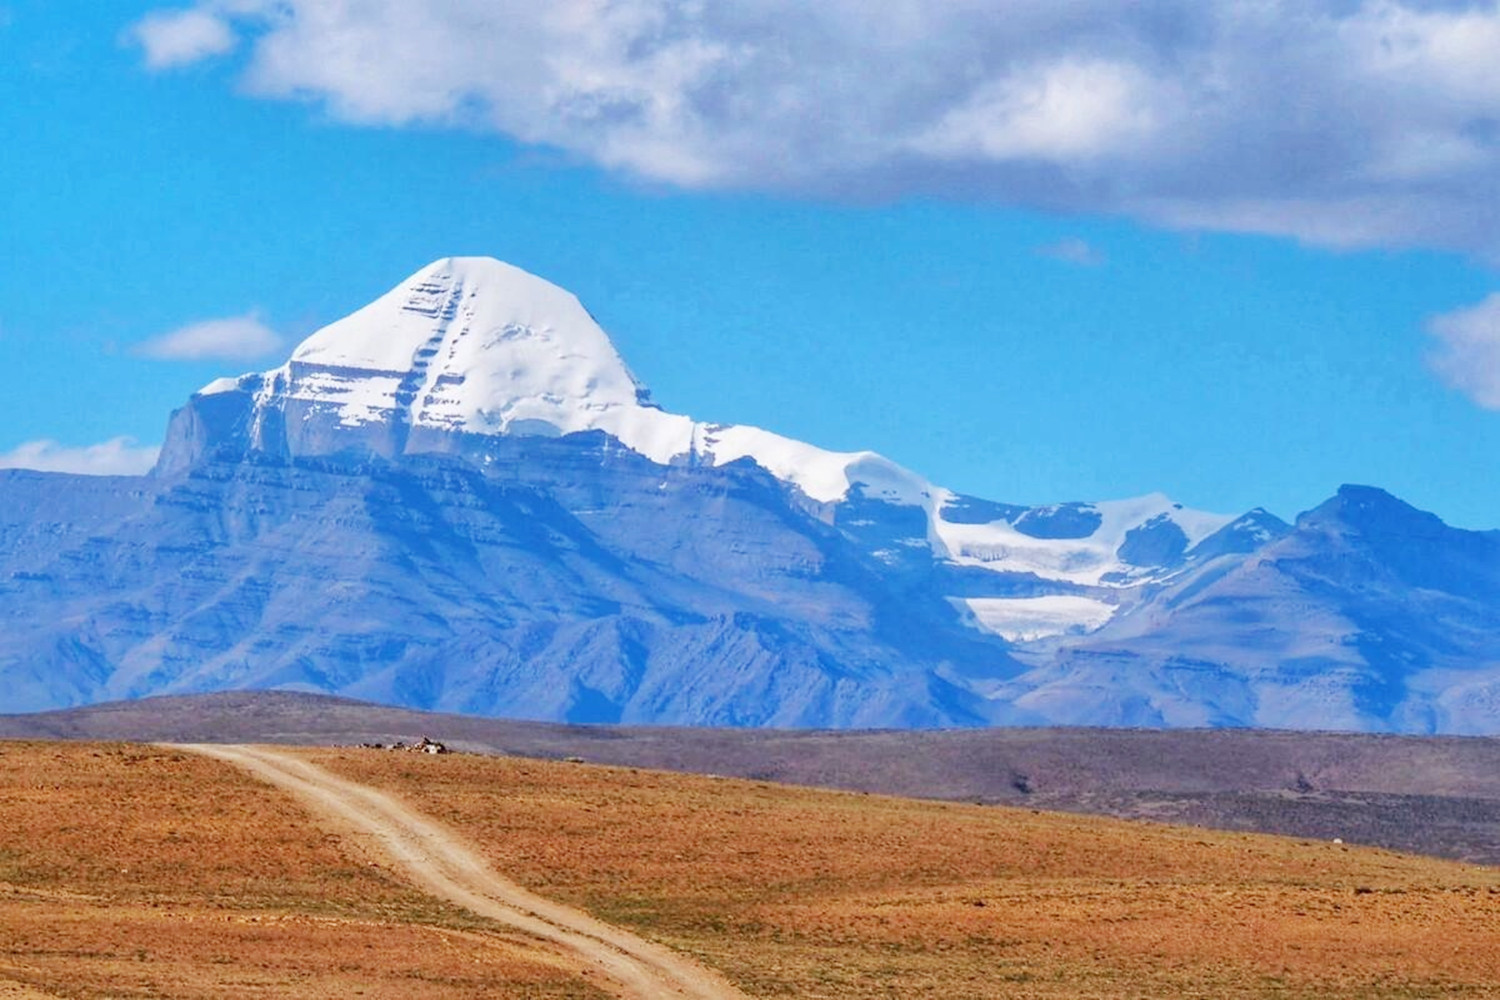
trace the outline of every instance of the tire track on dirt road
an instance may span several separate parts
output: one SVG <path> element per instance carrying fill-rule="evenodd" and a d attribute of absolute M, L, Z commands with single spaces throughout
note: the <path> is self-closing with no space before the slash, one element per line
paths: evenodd
<path fill-rule="evenodd" d="M 454 832 L 383 792 L 336 776 L 290 754 L 258 746 L 193 744 L 173 746 L 238 765 L 269 783 L 293 794 L 336 825 L 368 836 L 399 870 L 426 891 L 475 913 L 524 932 L 565 951 L 608 980 L 617 996 L 632 1000 L 747 1000 L 746 995 L 718 975 L 683 955 L 524 889 L 495 872 Z"/>

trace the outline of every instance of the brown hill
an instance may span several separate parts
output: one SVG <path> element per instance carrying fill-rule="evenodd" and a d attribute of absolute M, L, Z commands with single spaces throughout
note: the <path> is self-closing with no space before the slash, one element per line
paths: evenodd
<path fill-rule="evenodd" d="M 464 841 L 497 871 L 534 891 L 697 958 L 752 996 L 817 1000 L 1063 998 L 1334 998 L 1493 997 L 1500 970 L 1493 932 L 1500 915 L 1500 871 L 1365 848 L 1033 811 L 794 788 L 762 782 L 478 755 L 431 756 L 342 748 L 294 751 L 369 799 L 369 788 L 385 791 Z M 596 999 L 616 992 L 541 942 L 436 901 L 407 882 L 390 858 L 230 764 L 164 748 L 84 743 L 0 743 L 0 997 L 364 997 L 416 1000 L 510 997 Z"/>
<path fill-rule="evenodd" d="M 933 731 L 808 731 L 587 727 L 423 713 L 320 696 L 281 692 L 241 692 L 139 700 L 37 715 L 0 716 L 0 738 L 270 742 L 317 745 L 387 742 L 427 735 L 471 751 L 684 771 L 907 796 L 1063 810 L 1368 844 L 1489 864 L 1500 864 L 1500 739 L 1230 730 L 989 729 Z"/>

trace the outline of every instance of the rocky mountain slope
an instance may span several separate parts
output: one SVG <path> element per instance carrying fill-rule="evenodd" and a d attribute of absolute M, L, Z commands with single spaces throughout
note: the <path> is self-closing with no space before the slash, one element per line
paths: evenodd
<path fill-rule="evenodd" d="M 1118 725 L 1258 725 L 1500 732 L 1500 534 L 1457 531 L 1376 491 L 1350 489 L 1290 526 L 1259 510 L 1235 518 L 1190 511 L 1164 497 L 1028 508 L 957 495 L 871 452 L 835 453 L 758 429 L 700 422 L 659 409 L 588 313 L 569 293 L 497 260 L 455 257 L 430 264 L 377 301 L 309 337 L 279 369 L 211 382 L 172 417 L 157 470 L 139 479 L 0 472 L 0 709 L 32 710 L 153 694 L 270 687 L 332 692 L 415 707 L 553 720 L 791 726 L 927 726 L 1070 722 Z"/>
<path fill-rule="evenodd" d="M 1379 730 L 1481 734 L 1500 732 L 1500 533 L 1457 530 L 1378 489 L 1348 486 L 1245 558 L 1212 561 L 1155 591 L 1129 614 L 1087 637 L 1034 654 L 1042 665 L 1016 681 L 1017 704 L 1038 708 L 1055 720 L 1122 725 L 1265 725 L 1285 728 Z"/>

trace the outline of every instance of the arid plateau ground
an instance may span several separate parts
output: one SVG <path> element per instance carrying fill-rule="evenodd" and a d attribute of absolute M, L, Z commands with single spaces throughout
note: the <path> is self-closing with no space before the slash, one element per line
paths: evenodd
<path fill-rule="evenodd" d="M 1324 841 L 1204 830 L 1015 808 L 925 801 L 630 768 L 476 755 L 427 756 L 345 748 L 278 750 L 337 784 L 382 793 L 466 845 L 503 878 L 654 946 L 664 946 L 751 997 L 1112 997 L 1486 997 L 1500 995 L 1500 870 Z M 439 898 L 384 844 L 230 762 L 180 748 L 112 743 L 0 742 L 0 998 L 17 997 L 600 997 L 630 994 L 574 950 Z"/>
<path fill-rule="evenodd" d="M 0 715 L 0 738 L 150 742 L 224 742 L 327 746 L 414 739 L 422 733 L 474 753 L 559 760 L 575 756 L 596 764 L 679 771 L 880 794 L 1085 813 L 1354 843 L 1500 866 L 1500 739 L 1248 730 L 1135 730 L 1075 728 L 994 728 L 927 731 L 813 730 L 583 726 L 422 712 L 317 695 L 268 690 L 141 699 L 28 715 Z"/>

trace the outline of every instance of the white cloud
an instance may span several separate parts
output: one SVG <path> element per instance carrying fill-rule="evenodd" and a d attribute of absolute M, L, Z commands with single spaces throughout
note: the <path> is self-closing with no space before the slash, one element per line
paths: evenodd
<path fill-rule="evenodd" d="M 225 51 L 238 38 L 253 46 L 242 86 L 263 97 L 316 101 L 349 122 L 390 125 L 422 123 L 485 128 L 643 178 L 694 188 L 758 190 L 853 198 L 938 195 L 1062 210 L 1126 214 L 1164 225 L 1278 234 L 1332 246 L 1434 245 L 1500 257 L 1500 60 L 1500 8 L 1476 0 L 1170 0 L 1143 5 L 1104 0 L 947 0 L 820 0 L 739 0 L 733 4 L 682 0 L 200 0 L 191 8 L 150 15 L 137 26 L 151 65 L 176 65 Z"/>
<path fill-rule="evenodd" d="M 1099 266 L 1106 262 L 1106 255 L 1087 241 L 1076 237 L 1066 237 L 1055 242 L 1038 247 L 1035 251 L 1041 256 L 1067 263 L 1087 267 Z"/>
<path fill-rule="evenodd" d="M 1154 98 L 1152 81 L 1138 68 L 1126 62 L 1097 60 L 1088 62 L 1056 61 L 1021 67 L 1008 77 L 985 84 L 940 119 L 930 131 L 914 140 L 913 149 L 941 158 L 1004 161 L 1026 160 L 1087 162 L 1114 156 L 1126 156 L 1149 143 L 1162 124 L 1153 110 L 1162 103 Z"/>
<path fill-rule="evenodd" d="M 285 342 L 281 337 L 252 314 L 242 316 L 214 319 L 195 322 L 135 345 L 131 352 L 144 357 L 167 360 L 205 360 L 248 361 L 268 356 L 280 350 Z"/>
<path fill-rule="evenodd" d="M 1476 305 L 1432 317 L 1428 324 L 1428 331 L 1436 342 L 1428 357 L 1431 368 L 1446 384 L 1468 396 L 1481 407 L 1500 411 L 1500 293 L 1494 293 Z"/>
<path fill-rule="evenodd" d="M 234 49 L 237 35 L 224 18 L 205 8 L 161 11 L 149 14 L 133 26 L 130 37 L 143 48 L 148 68 L 165 69 L 194 63 L 211 56 L 220 55 Z"/>
<path fill-rule="evenodd" d="M 76 448 L 63 446 L 52 440 L 40 440 L 23 443 L 10 452 L 0 453 L 0 469 L 24 469 L 92 475 L 143 475 L 154 465 L 160 446 L 139 445 L 131 437 L 118 437 L 101 443 Z"/>

